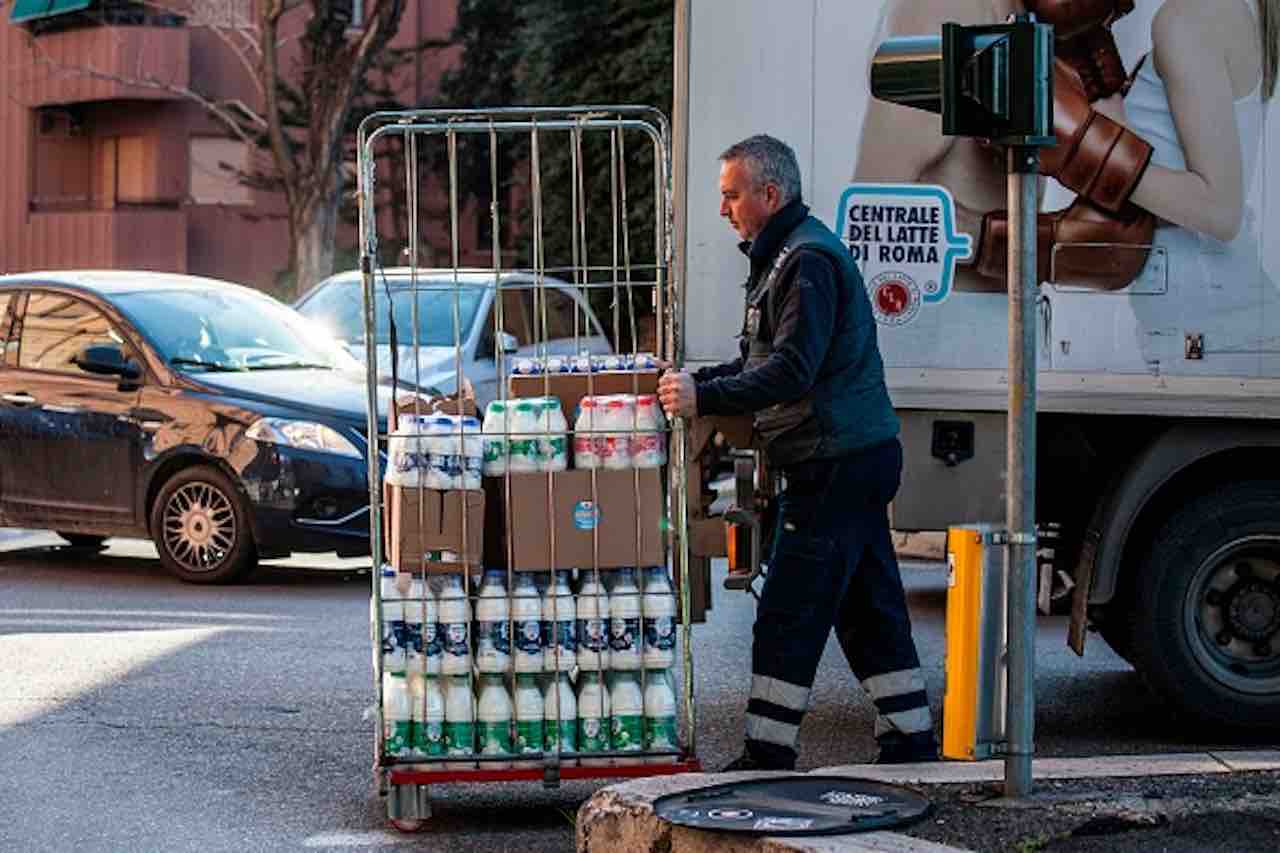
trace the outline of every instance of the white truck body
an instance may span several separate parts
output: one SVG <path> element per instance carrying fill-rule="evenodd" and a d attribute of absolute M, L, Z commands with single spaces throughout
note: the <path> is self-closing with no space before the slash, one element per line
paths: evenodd
<path fill-rule="evenodd" d="M 1165 532 L 1160 523 L 1244 481 L 1280 484 L 1280 240 L 1275 238 L 1280 217 L 1280 97 L 1267 105 L 1257 140 L 1257 167 L 1247 187 L 1240 235 L 1227 244 L 1189 231 L 1199 250 L 1155 250 L 1140 276 L 1124 289 L 1109 292 L 1044 283 L 1039 318 L 1039 521 L 1061 527 L 1060 569 L 1077 573 L 1086 597 L 1076 615 L 1100 627 L 1109 642 L 1143 669 L 1141 647 L 1158 641 L 1131 635 L 1131 614 L 1172 592 L 1147 589 L 1141 575 Z M 746 262 L 736 249 L 737 236 L 718 215 L 718 155 L 729 145 L 755 133 L 769 133 L 791 143 L 800 161 L 805 199 L 814 215 L 838 231 L 838 207 L 853 178 L 869 101 L 869 62 L 882 34 L 884 0 L 689 0 L 687 19 L 687 85 L 687 119 L 677 97 L 676 157 L 687 125 L 687 160 L 674 166 L 677 179 L 687 169 L 684 234 L 686 360 L 694 367 L 735 357 Z M 1000 522 L 1004 515 L 1005 416 L 1007 397 L 1007 300 L 1005 294 L 955 291 L 878 327 L 889 389 L 903 422 L 906 470 L 893 515 L 898 529 L 940 529 L 963 522 Z M 1202 718 L 1252 726 L 1265 715 L 1280 719 L 1280 580 L 1279 568 L 1264 570 L 1264 592 L 1247 601 L 1260 614 L 1243 646 L 1223 627 L 1219 604 L 1204 604 L 1187 618 L 1231 641 L 1197 650 L 1205 686 L 1186 693 L 1178 707 Z M 1139 0 L 1137 10 L 1113 28 L 1128 69 L 1151 49 L 1150 25 L 1163 0 Z M 938 452 L 939 431 L 957 423 L 972 425 L 970 454 L 958 462 Z M 1184 573 L 1223 592 L 1244 595 L 1242 575 L 1189 565 Z M 1049 180 L 1042 209 L 1065 208 L 1072 195 Z M 1259 530 L 1280 540 L 1280 508 Z M 1249 559 L 1280 560 L 1280 548 Z M 1232 702 L 1250 707 L 1243 715 L 1225 710 Z"/>

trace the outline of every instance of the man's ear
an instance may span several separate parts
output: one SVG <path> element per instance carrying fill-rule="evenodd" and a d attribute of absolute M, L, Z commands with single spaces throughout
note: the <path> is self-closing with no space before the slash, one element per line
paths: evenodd
<path fill-rule="evenodd" d="M 782 194 L 780 188 L 774 184 L 770 183 L 765 186 L 767 204 L 770 212 L 777 212 L 782 206 Z"/>

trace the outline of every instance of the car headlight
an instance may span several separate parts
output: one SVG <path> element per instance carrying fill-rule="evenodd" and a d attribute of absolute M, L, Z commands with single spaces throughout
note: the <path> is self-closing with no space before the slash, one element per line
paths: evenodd
<path fill-rule="evenodd" d="M 313 422 L 267 417 L 254 422 L 246 431 L 245 435 L 256 441 L 283 445 L 301 449 L 333 453 L 363 459 L 362 453 L 350 440 L 332 428 L 325 425 Z"/>

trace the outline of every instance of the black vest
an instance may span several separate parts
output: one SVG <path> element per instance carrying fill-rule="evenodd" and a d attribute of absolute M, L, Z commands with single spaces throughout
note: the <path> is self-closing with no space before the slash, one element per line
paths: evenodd
<path fill-rule="evenodd" d="M 767 270 L 747 293 L 746 370 L 759 365 L 770 356 L 782 306 L 777 285 L 791 275 L 799 250 L 818 251 L 834 263 L 837 273 L 837 310 L 831 342 L 811 389 L 804 397 L 755 412 L 754 425 L 774 465 L 786 465 L 808 460 L 836 458 L 896 438 L 900 426 L 888 395 L 877 340 L 876 323 L 862 278 L 845 246 L 818 220 L 809 215 L 786 236 Z"/>

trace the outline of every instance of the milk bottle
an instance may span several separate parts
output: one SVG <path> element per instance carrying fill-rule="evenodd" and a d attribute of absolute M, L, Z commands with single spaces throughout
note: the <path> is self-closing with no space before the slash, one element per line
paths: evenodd
<path fill-rule="evenodd" d="M 396 571 L 388 566 L 383 570 L 380 585 L 382 630 L 381 635 L 382 666 L 384 673 L 403 674 L 406 670 L 406 650 L 404 642 L 405 629 L 403 600 L 396 583 Z"/>
<path fill-rule="evenodd" d="M 638 468 L 650 468 L 659 467 L 666 463 L 666 449 L 665 420 L 655 394 L 637 395 L 635 405 L 635 421 L 636 433 L 631 438 L 631 449 L 633 465 Z"/>
<path fill-rule="evenodd" d="M 487 476 L 501 476 L 507 472 L 508 444 L 506 434 L 508 427 L 507 404 L 502 401 L 493 401 L 487 406 L 482 428 L 483 438 L 483 474 Z"/>
<path fill-rule="evenodd" d="M 476 663 L 478 671 L 484 673 L 502 673 L 508 670 L 511 664 L 510 613 L 503 571 L 499 570 L 485 570 L 477 596 L 475 612 L 476 630 Z"/>
<path fill-rule="evenodd" d="M 542 671 L 544 659 L 542 639 L 542 605 L 532 573 L 517 573 L 511 600 L 511 612 L 513 636 L 515 671 L 519 673 L 534 673 Z"/>
<path fill-rule="evenodd" d="M 582 584 L 578 593 L 576 614 L 578 623 L 577 628 L 578 639 L 577 662 L 579 669 L 597 671 L 610 669 L 609 624 L 610 604 L 607 592 L 594 571 L 584 571 Z"/>
<path fill-rule="evenodd" d="M 537 683 L 536 676 L 529 674 L 516 675 L 514 699 L 516 737 L 515 742 L 515 753 L 520 754 L 540 753 L 543 749 L 544 711 L 543 697 Z M 513 762 L 514 767 L 538 767 L 542 763 L 538 760 Z"/>
<path fill-rule="evenodd" d="M 471 689 L 469 675 L 448 676 L 445 691 L 445 712 L 444 739 L 445 751 L 448 756 L 469 756 L 475 752 L 475 716 L 474 699 Z M 474 761 L 453 761 L 445 765 L 451 769 L 472 769 L 476 766 Z"/>
<path fill-rule="evenodd" d="M 544 718 L 544 744 L 547 751 L 573 752 L 577 751 L 577 702 L 567 674 L 560 672 L 548 680 L 543 696 Z M 569 766 L 576 765 L 576 758 L 562 762 Z"/>
<path fill-rule="evenodd" d="M 637 674 L 633 672 L 622 672 L 614 675 L 610 693 L 611 729 L 611 742 L 613 750 L 629 752 L 638 752 L 643 750 L 644 712 L 643 696 Z"/>
<path fill-rule="evenodd" d="M 411 676 L 412 710 L 413 725 L 412 734 L 412 746 L 414 756 L 429 757 L 443 756 L 445 752 L 444 736 L 445 712 L 445 697 L 438 678 L 431 676 L 423 678 Z"/>
<path fill-rule="evenodd" d="M 558 398 L 549 396 L 541 401 L 540 424 L 542 436 L 539 440 L 539 448 L 538 471 L 562 471 L 568 468 L 567 421 Z"/>
<path fill-rule="evenodd" d="M 605 450 L 602 461 L 602 467 L 609 469 L 624 469 L 632 467 L 630 444 L 630 437 L 634 427 L 634 399 L 624 395 L 614 395 L 607 398 L 604 405 L 603 426 L 605 433 Z"/>
<path fill-rule="evenodd" d="M 423 675 L 426 671 L 424 639 L 425 627 L 424 598 L 430 593 L 426 591 L 426 586 L 421 579 L 415 578 L 411 581 L 407 598 L 403 602 L 404 619 L 403 640 L 405 659 L 405 672 L 414 675 Z M 434 611 L 434 601 L 431 609 Z"/>
<path fill-rule="evenodd" d="M 509 755 L 513 753 L 511 726 L 513 709 L 511 699 L 501 675 L 490 674 L 482 676 L 477 712 L 477 731 L 480 753 L 484 755 Z M 511 766 L 509 761 L 484 762 L 481 769 L 505 769 Z"/>
<path fill-rule="evenodd" d="M 441 672 L 448 675 L 469 675 L 471 671 L 471 651 L 469 639 L 470 617 L 470 607 L 463 588 L 460 574 L 445 576 L 438 600 L 439 637 L 442 645 L 441 662 Z"/>
<path fill-rule="evenodd" d="M 412 699 L 409 686 L 403 673 L 395 674 L 386 672 L 383 679 L 383 695 L 384 747 L 386 755 L 397 756 L 409 756 L 412 742 Z"/>
<path fill-rule="evenodd" d="M 418 480 L 415 484 L 425 488 L 442 489 L 449 488 L 448 463 L 448 445 L 445 427 L 439 422 L 443 419 L 425 417 L 418 420 L 416 428 L 418 432 Z"/>
<path fill-rule="evenodd" d="M 575 467 L 581 469 L 594 469 L 602 466 L 607 443 L 603 435 L 592 434 L 592 430 L 602 430 L 604 425 L 602 406 L 598 397 L 586 396 L 580 401 L 573 442 Z"/>
<path fill-rule="evenodd" d="M 644 692 L 644 746 L 646 750 L 674 750 L 678 748 L 678 737 L 676 715 L 676 698 L 670 682 L 670 674 L 666 671 L 645 672 L 646 680 Z M 675 755 L 650 758 L 648 763 L 672 763 L 676 760 Z"/>
<path fill-rule="evenodd" d="M 416 487 L 419 483 L 419 442 L 415 434 L 418 429 L 411 418 L 401 417 L 392 433 L 388 436 L 386 482 L 395 485 Z"/>
<path fill-rule="evenodd" d="M 641 598 L 632 569 L 624 568 L 615 573 L 615 581 L 609 596 L 610 622 L 610 668 L 614 670 L 635 670 L 641 667 Z"/>
<path fill-rule="evenodd" d="M 470 490 L 479 490 L 483 488 L 484 439 L 481 424 L 476 418 L 468 416 L 461 419 L 462 437 L 462 462 L 459 482 L 455 487 Z"/>
<path fill-rule="evenodd" d="M 520 400 L 514 404 L 514 411 L 509 405 L 508 412 L 508 427 L 510 435 L 508 443 L 508 470 L 513 473 L 525 473 L 538 471 L 540 442 L 538 436 L 541 431 L 539 411 L 530 400 Z"/>
<path fill-rule="evenodd" d="M 611 748 L 610 731 L 610 700 L 609 693 L 604 684 L 602 674 L 597 672 L 584 672 L 581 677 L 582 682 L 577 699 L 578 721 L 578 748 L 581 753 L 604 752 Z M 608 758 L 583 759 L 580 761 L 585 766 L 609 766 L 612 761 Z"/>
<path fill-rule="evenodd" d="M 674 663 L 675 631 L 675 604 L 674 595 L 665 568 L 657 566 L 646 569 L 642 601 L 643 665 L 645 669 L 666 669 Z"/>
<path fill-rule="evenodd" d="M 570 672 L 576 664 L 578 647 L 575 603 L 569 584 L 569 571 L 556 571 L 542 598 L 542 642 L 544 650 L 543 667 L 546 672 Z"/>

